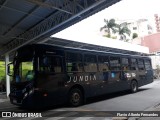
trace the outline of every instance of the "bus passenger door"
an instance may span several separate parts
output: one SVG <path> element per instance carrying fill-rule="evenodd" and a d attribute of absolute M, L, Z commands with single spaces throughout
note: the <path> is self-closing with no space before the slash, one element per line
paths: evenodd
<path fill-rule="evenodd" d="M 143 59 L 138 59 L 138 66 L 139 80 L 139 84 L 142 85 L 140 84 L 144 85 L 147 79 L 146 80 L 147 76 L 146 78 L 147 71 L 145 70 L 144 61 Z"/>
<path fill-rule="evenodd" d="M 153 81 L 153 72 L 151 64 L 151 60 L 149 59 L 145 59 L 144 64 L 145 64 L 146 74 L 146 83 L 154 82 Z"/>
<path fill-rule="evenodd" d="M 60 98 L 62 98 L 64 94 L 60 94 L 60 93 L 64 93 L 64 80 L 65 76 L 63 68 L 63 57 L 61 56 L 55 55 L 52 55 L 48 56 L 43 56 L 39 58 L 39 69 L 38 67 L 39 74 L 37 76 L 37 83 L 38 87 L 42 88 L 45 92 L 46 90 L 46 94 L 48 94 L 46 98 L 52 103 L 54 99 L 54 102 L 61 102 L 58 100 L 64 100 Z"/>
<path fill-rule="evenodd" d="M 108 88 L 109 78 L 110 71 L 109 73 L 109 57 L 106 55 L 107 56 L 103 55 L 99 55 L 98 58 L 98 62 L 99 74 L 98 72 L 99 79 L 98 77 L 99 81 L 99 86 L 100 90 L 99 88 L 101 94 L 104 94 L 108 92 Z"/>
<path fill-rule="evenodd" d="M 110 65 L 109 63 L 110 67 L 110 69 L 108 79 L 108 83 L 106 87 L 107 93 L 109 92 L 113 92 L 121 90 L 121 85 L 123 85 L 123 81 L 121 79 L 121 70 L 120 57 L 118 56 L 111 56 L 109 61 Z"/>

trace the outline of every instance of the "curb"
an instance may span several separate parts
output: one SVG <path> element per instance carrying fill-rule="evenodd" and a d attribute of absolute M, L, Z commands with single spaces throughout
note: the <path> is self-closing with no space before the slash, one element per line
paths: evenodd
<path fill-rule="evenodd" d="M 155 118 L 158 118 L 158 120 L 160 119 L 160 116 L 156 117 L 129 117 L 128 120 L 153 120 L 151 119 L 156 120 Z M 143 111 L 160 111 L 160 102 L 156 103 L 158 104 L 153 105 L 153 106 L 146 109 Z M 147 118 L 149 119 L 146 119 Z M 122 120 L 123 120 L 123 119 L 122 118 Z"/>

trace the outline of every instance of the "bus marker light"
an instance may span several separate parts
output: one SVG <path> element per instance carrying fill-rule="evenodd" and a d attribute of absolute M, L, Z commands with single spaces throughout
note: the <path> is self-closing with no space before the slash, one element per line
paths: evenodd
<path fill-rule="evenodd" d="M 45 97 L 49 95 L 46 93 L 42 95 Z"/>

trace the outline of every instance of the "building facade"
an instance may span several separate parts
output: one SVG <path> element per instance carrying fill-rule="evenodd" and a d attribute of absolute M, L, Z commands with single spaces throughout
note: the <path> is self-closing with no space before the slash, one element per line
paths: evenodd
<path fill-rule="evenodd" d="M 155 14 L 154 16 L 155 20 L 154 18 L 155 22 L 156 32 L 160 32 L 160 18 L 158 14 Z"/>
<path fill-rule="evenodd" d="M 142 37 L 139 37 L 132 40 L 133 45 L 134 44 L 138 44 L 149 48 L 149 53 L 153 55 L 151 56 L 152 60 L 152 65 L 154 69 L 157 69 L 157 66 L 160 66 L 160 33 L 156 33 Z"/>

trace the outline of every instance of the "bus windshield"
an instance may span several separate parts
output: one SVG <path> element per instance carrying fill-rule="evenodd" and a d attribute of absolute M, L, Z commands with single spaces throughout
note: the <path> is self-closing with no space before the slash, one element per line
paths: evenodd
<path fill-rule="evenodd" d="M 33 54 L 33 50 L 31 49 L 22 49 L 18 51 L 17 51 L 15 56 L 14 63 L 14 82 L 19 82 L 32 81 L 34 78 L 34 73 L 33 69 L 34 71 L 33 62 L 34 60 L 33 57 L 34 59 Z"/>
<path fill-rule="evenodd" d="M 19 82 L 32 81 L 34 78 L 33 64 L 33 60 L 27 59 L 29 60 L 24 59 L 26 60 L 18 59 L 20 60 L 15 61 L 15 82 Z"/>

